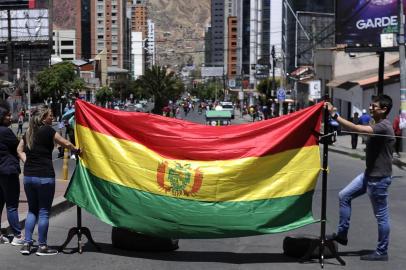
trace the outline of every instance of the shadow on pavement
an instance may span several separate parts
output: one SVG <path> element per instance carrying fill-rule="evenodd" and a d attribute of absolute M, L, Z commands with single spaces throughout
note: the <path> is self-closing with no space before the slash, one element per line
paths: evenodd
<path fill-rule="evenodd" d="M 123 250 L 114 248 L 110 243 L 97 243 L 101 248 L 100 254 L 101 253 L 120 256 L 131 257 L 154 260 L 167 261 L 194 262 L 218 262 L 236 264 L 275 263 L 290 263 L 295 262 L 300 263 L 298 259 L 285 256 L 283 253 L 241 253 L 218 251 L 182 251 L 160 252 L 144 252 Z M 94 246 L 87 242 L 85 243 L 83 248 L 84 252 L 98 252 Z M 77 248 L 66 248 L 63 253 L 70 254 L 77 252 Z"/>
<path fill-rule="evenodd" d="M 373 250 L 361 250 L 357 251 L 353 251 L 339 252 L 339 255 L 343 257 L 355 257 L 359 256 L 358 257 L 369 254 L 375 251 Z"/>

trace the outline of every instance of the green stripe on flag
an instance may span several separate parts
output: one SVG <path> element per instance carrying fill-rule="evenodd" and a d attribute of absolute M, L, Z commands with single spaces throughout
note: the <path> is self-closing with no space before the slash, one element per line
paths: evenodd
<path fill-rule="evenodd" d="M 273 199 L 242 202 L 209 202 L 181 199 L 144 192 L 109 182 L 92 175 L 79 161 L 65 198 L 98 217 L 103 221 L 116 227 L 128 228 L 141 233 L 163 237 L 182 238 L 221 238 L 276 233 L 292 230 L 315 222 L 311 213 L 313 190 L 299 196 L 292 196 Z"/>

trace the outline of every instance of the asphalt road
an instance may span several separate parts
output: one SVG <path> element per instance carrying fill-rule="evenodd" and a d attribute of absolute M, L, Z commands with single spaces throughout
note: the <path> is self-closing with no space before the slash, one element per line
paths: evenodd
<path fill-rule="evenodd" d="M 199 240 L 192 239 L 179 241 L 180 248 L 173 252 L 151 253 L 133 252 L 116 249 L 111 245 L 111 226 L 103 223 L 83 210 L 83 225 L 90 229 L 94 239 L 103 249 L 100 253 L 91 245 L 86 242 L 83 254 L 74 253 L 70 254 L 71 249 L 77 246 L 75 237 L 68 247 L 67 252 L 55 256 L 39 257 L 34 254 L 30 256 L 23 256 L 19 253 L 19 249 L 10 245 L 0 245 L 0 269 L 95 269 L 99 270 L 124 269 L 191 269 L 195 270 L 218 269 L 319 269 L 321 265 L 317 261 L 302 263 L 295 259 L 283 255 L 283 240 L 285 236 L 295 234 L 309 234 L 317 236 L 320 232 L 320 223 L 309 225 L 294 231 L 279 234 L 250 237 L 225 239 Z M 391 223 L 391 239 L 389 251 L 390 258 L 388 262 L 368 262 L 359 260 L 359 256 L 371 251 L 375 248 L 377 236 L 377 226 L 368 197 L 364 195 L 353 202 L 353 212 L 348 246 L 339 248 L 340 254 L 348 265 L 342 266 L 334 259 L 326 259 L 325 269 L 366 269 L 370 270 L 381 269 L 404 269 L 406 261 L 404 253 L 406 245 L 406 235 L 404 231 L 406 220 L 405 209 L 406 179 L 404 171 L 394 167 L 394 179 L 389 191 Z M 338 191 L 364 168 L 364 161 L 336 153 L 329 153 L 329 173 L 327 199 L 327 234 L 335 231 L 338 218 Z M 72 208 L 50 219 L 49 244 L 54 246 L 62 244 L 66 238 L 69 229 L 76 225 L 76 209 Z M 320 218 L 321 191 L 321 181 L 319 181 L 313 200 L 313 207 L 315 219 Z M 196 118 L 202 117 L 196 114 Z"/>
<path fill-rule="evenodd" d="M 8 245 L 0 245 L 0 269 L 96 269 L 100 270 L 107 269 L 205 269 L 316 269 L 320 267 L 317 261 L 302 264 L 297 260 L 283 255 L 283 240 L 286 235 L 305 233 L 319 236 L 320 224 L 312 224 L 291 232 L 278 234 L 239 238 L 206 240 L 179 240 L 180 247 L 177 251 L 165 253 L 146 253 L 125 251 L 113 248 L 111 244 L 111 226 L 105 224 L 83 211 L 83 225 L 90 229 L 95 240 L 102 248 L 101 252 L 96 251 L 89 243 L 85 245 L 83 254 L 67 254 L 60 254 L 56 256 L 40 257 L 33 255 L 27 257 L 19 254 L 18 248 Z M 404 231 L 406 222 L 404 193 L 406 193 L 406 179 L 403 172 L 394 167 L 394 180 L 390 190 L 390 206 L 392 226 L 390 247 L 389 252 L 390 258 L 389 262 L 367 262 L 359 260 L 359 256 L 375 248 L 377 235 L 377 227 L 367 195 L 353 201 L 353 213 L 352 224 L 349 236 L 349 246 L 340 248 L 340 253 L 347 264 L 346 269 L 404 269 L 406 258 L 404 254 L 406 239 Z M 330 153 L 330 172 L 329 176 L 327 214 L 328 219 L 327 228 L 328 233 L 335 232 L 338 216 L 337 193 L 345 184 L 363 168 L 363 161 L 338 154 Z M 66 238 L 68 230 L 76 225 L 76 209 L 73 208 L 51 219 L 49 233 L 49 245 L 61 245 Z M 316 218 L 320 218 L 320 180 L 313 201 L 314 214 Z M 325 269 L 343 269 L 335 259 L 327 259 Z M 77 246 L 75 238 L 68 247 L 73 248 Z"/>

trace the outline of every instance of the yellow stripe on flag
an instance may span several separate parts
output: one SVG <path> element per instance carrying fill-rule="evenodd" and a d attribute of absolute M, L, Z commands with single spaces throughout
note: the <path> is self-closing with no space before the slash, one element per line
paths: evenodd
<path fill-rule="evenodd" d="M 110 136 L 95 132 L 86 127 L 76 125 L 79 147 L 84 150 L 81 159 L 82 165 L 97 177 L 116 184 L 155 194 L 201 201 L 249 201 L 284 197 L 303 194 L 308 191 L 313 190 L 320 170 L 320 155 L 318 146 L 305 147 L 263 157 L 254 157 L 230 160 L 212 161 L 169 160 L 142 145 L 134 142 L 115 138 Z M 182 174 L 182 178 L 177 178 L 178 174 Z"/>

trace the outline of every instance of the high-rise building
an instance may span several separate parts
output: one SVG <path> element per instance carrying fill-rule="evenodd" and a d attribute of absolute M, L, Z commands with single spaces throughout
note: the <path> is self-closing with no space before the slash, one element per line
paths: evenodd
<path fill-rule="evenodd" d="M 206 65 L 211 66 L 224 66 L 225 61 L 224 54 L 225 49 L 224 44 L 225 23 L 224 8 L 224 0 L 212 0 L 211 3 L 211 63 L 206 63 Z"/>
<path fill-rule="evenodd" d="M 114 67 L 123 68 L 127 60 L 125 50 L 126 46 L 125 44 L 126 40 L 125 36 L 127 27 L 126 10 L 126 0 L 76 0 L 77 15 L 80 20 L 77 20 L 77 29 L 76 36 L 78 40 L 76 50 L 77 59 L 86 59 L 93 58 L 98 54 L 105 49 L 107 56 L 107 65 Z"/>
<path fill-rule="evenodd" d="M 153 20 L 148 19 L 147 22 L 148 27 L 147 46 L 147 62 L 150 67 L 151 67 L 156 64 L 156 57 L 155 30 L 155 24 L 151 21 Z"/>
<path fill-rule="evenodd" d="M 53 32 L 53 44 L 52 57 L 57 57 L 63 60 L 75 60 L 76 56 L 76 32 L 77 31 L 73 30 L 55 29 L 54 27 Z"/>
<path fill-rule="evenodd" d="M 282 12 L 283 0 L 271 0 L 270 15 L 270 47 L 274 46 L 275 52 L 275 68 L 271 64 L 270 67 L 275 70 L 275 76 L 280 77 L 282 73 L 281 70 L 282 63 L 280 61 L 282 58 Z M 271 55 L 271 62 L 273 65 L 273 60 Z"/>
<path fill-rule="evenodd" d="M 237 7 L 238 17 L 241 20 L 239 24 L 240 28 L 238 39 L 240 39 L 241 48 L 240 52 L 241 56 L 241 69 L 244 76 L 249 76 L 249 80 L 250 88 L 255 88 L 258 81 L 269 76 L 270 43 L 270 0 L 242 0 L 242 3 Z"/>
<path fill-rule="evenodd" d="M 147 0 L 135 0 L 133 2 L 131 14 L 131 69 L 131 73 L 134 79 L 136 79 L 140 76 L 144 75 L 145 70 L 145 66 L 148 61 L 147 56 L 150 49 L 148 40 L 149 36 L 148 15 L 147 4 Z M 150 27 L 153 28 L 152 24 Z"/>
<path fill-rule="evenodd" d="M 132 24 L 131 31 L 134 32 L 142 32 L 143 34 L 143 38 L 146 38 L 148 35 L 148 23 L 147 25 L 148 14 L 146 2 L 146 0 L 136 0 L 135 3 L 132 8 Z"/>
<path fill-rule="evenodd" d="M 271 0 L 213 0 L 211 4 L 211 26 L 210 31 L 206 31 L 206 40 L 211 37 L 210 50 L 207 49 L 207 41 L 206 43 L 206 66 L 223 66 L 228 79 L 235 79 L 242 76 L 249 77 L 250 87 L 255 87 L 258 80 L 268 76 L 269 74 L 270 50 L 270 18 Z M 211 53 L 209 58 L 207 54 L 208 50 Z"/>
<path fill-rule="evenodd" d="M 282 55 L 284 64 L 283 68 L 285 74 L 290 73 L 297 68 L 304 65 L 313 65 L 313 49 L 317 48 L 334 46 L 334 0 L 284 0 L 282 16 L 283 16 L 282 35 Z"/>

